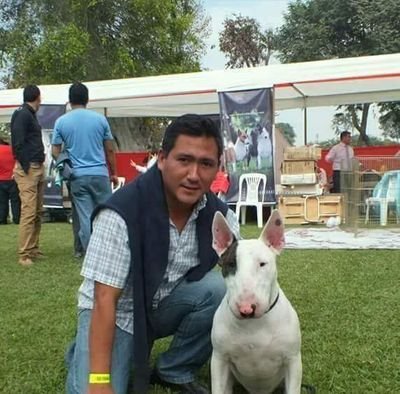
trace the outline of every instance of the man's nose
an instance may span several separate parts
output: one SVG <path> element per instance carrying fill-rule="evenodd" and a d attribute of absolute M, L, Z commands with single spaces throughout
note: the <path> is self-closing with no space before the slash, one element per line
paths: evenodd
<path fill-rule="evenodd" d="M 197 180 L 199 177 L 199 166 L 197 162 L 193 162 L 190 166 L 188 171 L 188 175 L 189 179 L 193 180 Z"/>

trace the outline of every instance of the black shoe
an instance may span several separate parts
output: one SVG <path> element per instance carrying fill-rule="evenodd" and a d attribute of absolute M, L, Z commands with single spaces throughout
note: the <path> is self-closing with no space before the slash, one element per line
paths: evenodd
<path fill-rule="evenodd" d="M 210 391 L 205 387 L 196 382 L 183 383 L 181 384 L 171 383 L 164 380 L 159 376 L 156 370 L 153 370 L 150 377 L 150 385 L 158 385 L 165 388 L 168 388 L 173 391 L 182 394 L 210 394 Z"/>

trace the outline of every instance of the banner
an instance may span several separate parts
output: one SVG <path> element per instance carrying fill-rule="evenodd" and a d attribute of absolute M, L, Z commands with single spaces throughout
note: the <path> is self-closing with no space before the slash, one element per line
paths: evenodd
<path fill-rule="evenodd" d="M 221 128 L 224 140 L 224 158 L 225 170 L 229 173 L 230 187 L 226 195 L 226 202 L 236 202 L 238 198 L 240 174 L 248 173 L 260 173 L 265 174 L 267 178 L 264 202 L 275 202 L 275 190 L 272 127 L 273 120 L 272 113 L 272 89 L 259 89 L 244 91 L 219 93 Z"/>
<path fill-rule="evenodd" d="M 41 105 L 37 114 L 38 121 L 42 128 L 42 138 L 45 150 L 45 173 L 46 179 L 44 192 L 43 205 L 46 208 L 64 208 L 66 198 L 69 196 L 65 186 L 63 185 L 56 184 L 55 179 L 55 162 L 52 157 L 51 150 L 52 146 L 51 145 L 52 135 L 55 122 L 58 118 L 66 112 L 66 105 Z"/>

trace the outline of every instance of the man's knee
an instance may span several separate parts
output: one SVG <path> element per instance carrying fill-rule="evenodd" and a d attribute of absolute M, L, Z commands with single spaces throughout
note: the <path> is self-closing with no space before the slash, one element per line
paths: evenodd
<path fill-rule="evenodd" d="M 215 310 L 220 304 L 226 292 L 226 289 L 224 281 L 220 272 L 216 271 L 210 271 L 206 276 L 204 282 L 206 290 L 206 296 L 207 304 Z"/>

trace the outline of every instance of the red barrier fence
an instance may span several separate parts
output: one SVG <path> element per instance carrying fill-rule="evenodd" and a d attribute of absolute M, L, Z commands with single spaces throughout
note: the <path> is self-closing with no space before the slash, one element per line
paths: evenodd
<path fill-rule="evenodd" d="M 355 156 L 358 157 L 363 157 L 362 164 L 363 162 L 363 170 L 375 170 L 381 172 L 389 170 L 398 169 L 396 168 L 387 168 L 390 167 L 390 161 L 386 160 L 388 157 L 392 157 L 397 154 L 400 150 L 400 144 L 394 145 L 375 146 L 357 147 L 353 147 Z M 322 152 L 321 158 L 318 162 L 318 166 L 326 171 L 328 176 L 332 176 L 332 165 L 325 160 L 326 156 L 330 149 L 323 149 Z M 381 161 L 377 158 L 382 157 Z"/>
<path fill-rule="evenodd" d="M 132 180 L 140 173 L 130 164 L 131 160 L 137 164 L 145 167 L 149 156 L 149 152 L 145 151 L 141 151 L 139 152 L 117 152 L 115 156 L 116 156 L 116 160 L 117 174 L 121 177 L 125 177 L 127 183 Z"/>

